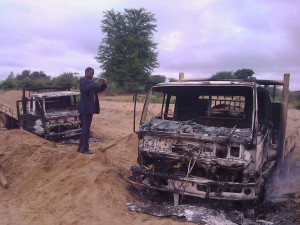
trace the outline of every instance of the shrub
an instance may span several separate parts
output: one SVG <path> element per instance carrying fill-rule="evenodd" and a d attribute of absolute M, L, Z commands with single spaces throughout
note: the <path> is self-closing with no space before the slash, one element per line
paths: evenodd
<path fill-rule="evenodd" d="M 297 101 L 295 104 L 295 108 L 299 110 L 300 110 L 300 101 Z"/>

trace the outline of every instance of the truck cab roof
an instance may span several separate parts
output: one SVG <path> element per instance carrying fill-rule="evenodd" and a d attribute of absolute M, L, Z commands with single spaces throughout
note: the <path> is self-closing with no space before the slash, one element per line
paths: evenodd
<path fill-rule="evenodd" d="M 176 82 L 172 82 L 160 83 L 153 86 L 155 87 L 176 86 L 198 86 L 215 85 L 228 86 L 226 85 L 235 86 L 246 86 L 253 87 L 255 84 L 268 86 L 271 85 L 281 86 L 285 83 L 283 81 L 269 80 L 258 80 L 254 79 L 248 80 L 233 80 L 235 79 L 229 80 L 220 80 L 202 79 L 194 78 L 196 79 L 183 79 Z"/>
<path fill-rule="evenodd" d="M 32 97 L 43 98 L 55 97 L 66 96 L 70 96 L 77 95 L 81 94 L 79 92 L 69 91 L 57 91 L 55 92 L 49 92 L 35 93 L 31 94 Z"/>

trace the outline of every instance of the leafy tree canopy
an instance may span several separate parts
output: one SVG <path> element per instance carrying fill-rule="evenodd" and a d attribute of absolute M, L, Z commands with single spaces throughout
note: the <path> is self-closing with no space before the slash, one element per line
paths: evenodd
<path fill-rule="evenodd" d="M 51 77 L 46 75 L 43 71 L 38 71 L 40 72 L 36 71 L 32 72 L 29 70 L 23 70 L 21 74 L 17 74 L 16 77 L 17 80 L 23 80 L 27 78 L 31 80 L 35 80 L 44 79 L 50 81 Z"/>
<path fill-rule="evenodd" d="M 234 72 L 234 73 L 231 71 L 222 71 L 218 72 L 210 77 L 210 79 L 214 80 L 231 79 L 246 79 L 251 78 L 254 74 L 253 70 L 249 69 L 241 69 Z"/>
<path fill-rule="evenodd" d="M 126 82 L 137 82 L 144 83 L 145 81 L 149 81 L 151 72 L 158 66 L 156 49 L 157 45 L 153 40 L 153 34 L 156 30 L 156 20 L 153 14 L 147 11 L 143 8 L 138 9 L 125 9 L 124 12 L 116 12 L 112 10 L 104 12 L 104 18 L 102 21 L 101 29 L 105 36 L 100 44 L 98 48 L 98 54 L 95 58 L 100 63 L 100 67 L 104 70 L 102 75 L 121 86 Z"/>
<path fill-rule="evenodd" d="M 42 87 L 46 86 L 50 84 L 51 77 L 46 75 L 43 71 L 36 71 L 32 72 L 29 70 L 23 70 L 21 74 L 17 74 L 15 77 L 12 71 L 6 80 L 1 83 L 0 88 L 6 90 L 8 89 L 12 89 L 21 88 L 24 83 L 26 86 L 37 87 Z"/>
<path fill-rule="evenodd" d="M 151 75 L 150 78 L 150 83 L 155 84 L 162 83 L 166 81 L 166 77 L 163 75 Z"/>
<path fill-rule="evenodd" d="M 239 69 L 241 70 L 236 70 L 238 71 L 234 72 L 234 77 L 237 79 L 246 79 L 251 77 L 255 74 L 254 73 L 252 69 Z"/>
<path fill-rule="evenodd" d="M 47 76 L 43 71 L 38 72 L 38 71 L 31 72 L 30 70 L 24 70 L 21 74 L 17 74 L 15 77 L 12 71 L 8 76 L 7 79 L 0 83 L 0 89 L 8 90 L 11 89 L 21 89 L 23 84 L 30 87 L 36 87 L 57 86 L 69 86 L 76 89 L 78 88 L 78 79 L 77 77 L 78 73 L 72 73 L 70 72 L 64 73 L 58 76 L 51 79 L 51 76 Z"/>
<path fill-rule="evenodd" d="M 169 82 L 177 82 L 179 80 L 174 78 L 169 78 Z"/>
<path fill-rule="evenodd" d="M 217 74 L 212 75 L 210 79 L 214 80 L 229 79 L 234 79 L 234 77 L 233 72 L 229 71 L 221 71 L 219 72 L 215 73 Z"/>
<path fill-rule="evenodd" d="M 78 85 L 79 80 L 78 73 L 66 72 L 65 72 L 61 74 L 57 77 L 54 77 L 52 80 L 53 87 L 54 86 L 70 86 L 72 88 L 77 89 L 79 88 Z"/>

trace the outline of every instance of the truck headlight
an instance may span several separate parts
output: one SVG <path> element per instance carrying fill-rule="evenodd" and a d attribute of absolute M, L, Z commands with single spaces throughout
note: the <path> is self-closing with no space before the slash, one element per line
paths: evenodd
<path fill-rule="evenodd" d="M 241 150 L 240 145 L 234 144 L 230 146 L 229 145 L 229 150 L 230 156 L 234 157 L 238 157 L 237 158 L 241 156 Z"/>
<path fill-rule="evenodd" d="M 156 149 L 157 147 L 158 151 L 168 152 L 169 150 L 171 153 L 171 144 L 169 139 L 159 139 L 158 141 L 157 139 L 157 143 L 156 141 L 157 144 Z"/>
<path fill-rule="evenodd" d="M 144 148 L 147 149 L 151 149 L 155 150 L 156 146 L 156 140 L 157 142 L 156 138 L 151 137 L 147 136 L 145 136 L 144 139 L 143 144 L 144 142 Z"/>
<path fill-rule="evenodd" d="M 148 150 L 160 152 L 166 152 L 170 151 L 171 153 L 171 141 L 169 139 L 165 138 L 159 138 L 155 137 L 145 136 L 143 140 L 143 148 Z"/>
<path fill-rule="evenodd" d="M 203 152 L 212 153 L 215 151 L 215 145 L 212 143 L 206 142 L 208 143 L 204 143 L 203 146 Z"/>
<path fill-rule="evenodd" d="M 62 124 L 65 123 L 65 119 L 61 118 L 60 117 L 57 121 L 58 124 Z"/>

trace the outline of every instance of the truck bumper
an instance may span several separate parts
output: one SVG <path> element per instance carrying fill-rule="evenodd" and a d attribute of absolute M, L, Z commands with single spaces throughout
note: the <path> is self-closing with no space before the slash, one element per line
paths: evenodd
<path fill-rule="evenodd" d="M 207 179 L 199 177 L 192 176 L 186 177 L 181 175 L 164 173 L 154 172 L 147 168 L 142 166 L 132 166 L 131 170 L 133 174 L 130 183 L 134 185 L 157 190 L 184 195 L 193 196 L 201 198 L 208 198 L 213 199 L 237 201 L 246 200 L 256 200 L 257 198 L 255 193 L 256 187 L 256 183 L 246 183 L 224 182 L 220 182 Z"/>

